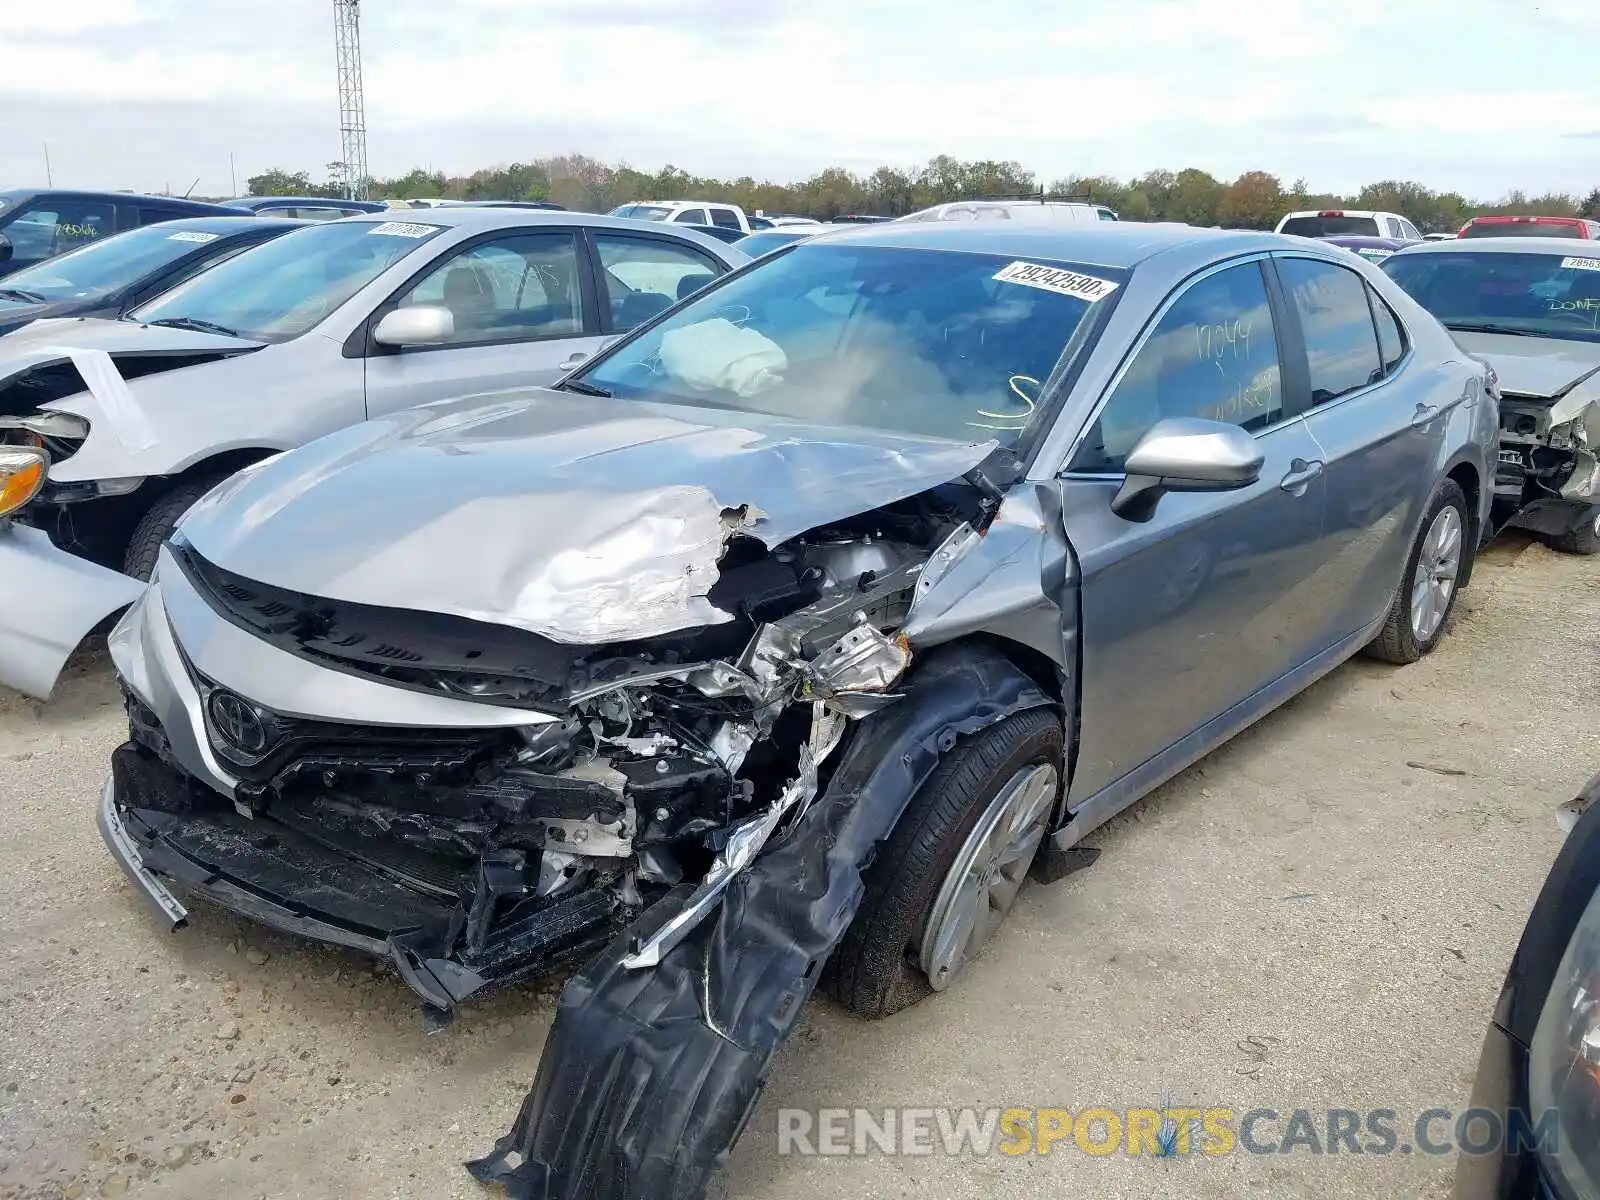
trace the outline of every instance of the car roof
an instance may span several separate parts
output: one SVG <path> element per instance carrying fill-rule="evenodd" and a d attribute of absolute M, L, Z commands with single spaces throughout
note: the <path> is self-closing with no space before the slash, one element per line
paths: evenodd
<path fill-rule="evenodd" d="M 320 224 L 315 221 L 277 217 L 259 217 L 241 212 L 237 216 L 203 216 L 181 217 L 139 227 L 143 229 L 160 229 L 172 232 L 210 232 L 222 235 L 235 235 L 262 229 L 282 229 L 286 231 Z"/>
<path fill-rule="evenodd" d="M 1327 214 L 1348 217 L 1359 217 L 1389 216 L 1400 217 L 1402 214 L 1387 210 L 1366 210 L 1349 208 L 1326 207 L 1312 210 L 1296 210 L 1285 214 L 1284 219 L 1300 217 L 1315 217 Z"/>
<path fill-rule="evenodd" d="M 41 198 L 84 199 L 131 202 L 158 205 L 189 207 L 197 211 L 223 209 L 227 205 L 180 197 L 155 195 L 131 192 L 74 189 L 35 188 L 0 191 L 0 198 L 11 198 L 21 200 L 29 200 Z"/>
<path fill-rule="evenodd" d="M 1009 222 L 930 221 L 873 223 L 830 230 L 827 243 L 914 249 L 957 251 L 1026 257 L 1030 256 L 1127 270 L 1150 258 L 1171 249 L 1202 246 L 1218 257 L 1270 250 L 1304 249 L 1317 244 L 1314 240 L 1259 232 L 1207 229 L 1176 223 L 1100 222 L 1069 225 L 1024 224 Z"/>
<path fill-rule="evenodd" d="M 1582 249 L 1589 244 L 1582 239 L 1546 237 L 1514 237 L 1501 238 L 1487 237 L 1426 242 L 1412 244 L 1396 254 L 1434 253 L 1540 253 L 1576 257 L 1600 258 L 1600 248 L 1592 255 L 1582 253 Z"/>
<path fill-rule="evenodd" d="M 223 202 L 227 206 L 245 209 L 254 209 L 275 205 L 314 206 L 354 206 L 363 211 L 385 211 L 387 206 L 380 202 L 351 200 L 337 197 L 287 196 L 250 196 L 234 198 Z"/>
<path fill-rule="evenodd" d="M 715 237 L 697 232 L 687 225 L 648 221 L 563 210 L 463 206 L 397 210 L 352 215 L 329 223 L 386 222 L 434 226 L 441 228 L 481 231 L 540 226 L 582 227 L 654 234 L 670 231 L 698 245 L 724 251 L 731 247 Z"/>

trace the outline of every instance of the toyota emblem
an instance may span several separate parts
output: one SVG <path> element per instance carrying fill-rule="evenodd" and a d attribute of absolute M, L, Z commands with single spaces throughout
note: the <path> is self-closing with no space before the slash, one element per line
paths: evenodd
<path fill-rule="evenodd" d="M 233 693 L 218 690 L 211 695 L 208 702 L 208 710 L 214 730 L 228 745 L 246 754 L 259 754 L 268 746 L 268 729 L 261 713 L 251 704 Z"/>

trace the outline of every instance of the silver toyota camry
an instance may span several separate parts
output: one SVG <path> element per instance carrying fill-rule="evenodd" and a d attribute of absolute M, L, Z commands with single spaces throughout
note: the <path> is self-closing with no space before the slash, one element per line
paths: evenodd
<path fill-rule="evenodd" d="M 46 697 L 66 657 L 90 628 L 134 598 L 154 567 L 157 548 L 189 505 L 234 470 L 344 426 L 426 401 L 513 386 L 551 383 L 603 345 L 749 258 L 719 241 L 688 230 L 568 212 L 451 208 L 414 215 L 357 217 L 302 229 L 217 265 L 118 319 L 43 319 L 0 339 L 0 478 L 14 481 L 0 492 L 0 683 Z"/>
<path fill-rule="evenodd" d="M 1272 235 L 1105 223 L 1073 229 L 931 222 L 868 227 L 776 251 L 645 326 L 554 386 L 429 405 L 356 425 L 244 471 L 200 501 L 160 553 L 152 584 L 111 637 L 131 723 L 102 794 L 99 822 L 113 855 L 170 925 L 183 924 L 187 892 L 295 934 L 365 950 L 391 961 L 437 1022 L 479 990 L 572 961 L 586 964 L 566 988 L 534 1090 L 510 1135 L 471 1169 L 524 1195 L 599 1198 L 697 1195 L 741 1128 L 778 1048 L 819 980 L 851 1011 L 877 1017 L 955 985 L 997 929 L 1028 876 L 1046 883 L 1094 861 L 1087 837 L 1111 816 L 1359 651 L 1407 664 L 1438 646 L 1488 521 L 1499 414 L 1492 376 L 1386 276 L 1344 250 Z"/>

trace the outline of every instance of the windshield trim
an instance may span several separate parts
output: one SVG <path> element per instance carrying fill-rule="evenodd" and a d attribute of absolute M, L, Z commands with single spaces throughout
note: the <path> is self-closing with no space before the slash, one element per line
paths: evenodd
<path fill-rule="evenodd" d="M 1018 478 L 1026 477 L 1058 426 L 1064 407 L 1135 275 L 1134 268 L 1114 268 L 1031 254 L 1029 258 L 1044 264 L 1082 270 L 1092 269 L 1115 278 L 1119 286 L 1110 295 L 1091 303 L 1041 384 L 1038 401 L 1039 418 L 1012 447 L 1003 446 L 1018 464 Z M 676 304 L 630 330 L 548 386 L 558 391 L 571 380 L 592 388 L 604 387 L 589 380 L 588 375 L 675 314 Z M 694 301 L 698 302 L 756 270 L 769 268 L 784 257 L 814 244 L 817 239 L 805 238 L 780 247 L 722 275 L 695 294 Z M 642 397 L 617 396 L 619 402 L 639 402 L 686 408 L 713 408 L 717 406 L 686 403 L 665 394 Z M 1016 257 L 1001 252 L 943 248 L 915 248 L 915 253 L 968 255 L 1000 259 Z M 735 409 L 753 418 L 762 418 L 757 410 Z M 873 245 L 872 249 L 902 250 L 906 247 Z"/>

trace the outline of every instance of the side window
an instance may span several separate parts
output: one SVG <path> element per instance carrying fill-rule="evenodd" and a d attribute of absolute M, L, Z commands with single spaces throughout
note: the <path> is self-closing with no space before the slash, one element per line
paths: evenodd
<path fill-rule="evenodd" d="M 137 210 L 138 225 L 142 227 L 175 219 L 182 214 L 172 211 L 159 208 L 148 208 L 142 207 Z"/>
<path fill-rule="evenodd" d="M 1165 418 L 1196 417 L 1233 423 L 1253 432 L 1265 429 L 1284 418 L 1278 346 L 1260 262 L 1234 266 L 1191 284 L 1168 309 L 1137 352 L 1091 428 L 1072 465 L 1073 470 L 1121 472 L 1128 453 L 1146 431 Z"/>
<path fill-rule="evenodd" d="M 1280 277 L 1300 318 L 1308 356 L 1312 405 L 1322 405 L 1376 381 L 1384 376 L 1372 313 L 1367 301 L 1368 285 L 1353 272 L 1333 264 L 1301 258 L 1285 258 L 1277 261 Z"/>
<path fill-rule="evenodd" d="M 713 224 L 724 228 L 737 229 L 741 228 L 737 215 L 732 209 L 719 207 L 711 209 L 711 219 Z"/>
<path fill-rule="evenodd" d="M 680 211 L 673 219 L 676 223 L 710 224 L 705 208 L 691 208 Z"/>
<path fill-rule="evenodd" d="M 1404 356 L 1407 348 L 1405 332 L 1396 315 L 1384 299 L 1369 287 L 1368 297 L 1376 324 L 1383 372 L 1385 376 L 1392 372 Z"/>
<path fill-rule="evenodd" d="M 13 262 L 18 263 L 40 261 L 93 242 L 114 232 L 114 211 L 111 203 L 62 201 L 50 201 L 44 206 L 24 210 L 1 229 L 13 244 Z"/>
<path fill-rule="evenodd" d="M 678 242 L 598 232 L 594 238 L 602 267 L 601 285 L 615 331 L 627 331 L 713 281 L 724 270 L 714 259 Z"/>
<path fill-rule="evenodd" d="M 399 306 L 426 304 L 449 308 L 454 320 L 453 343 L 503 342 L 581 335 L 583 328 L 576 244 L 571 233 L 539 232 L 505 237 L 450 255 L 399 299 Z"/>
<path fill-rule="evenodd" d="M 1421 235 L 1413 224 L 1406 219 L 1402 218 L 1401 225 L 1403 236 L 1411 240 L 1421 240 Z"/>

